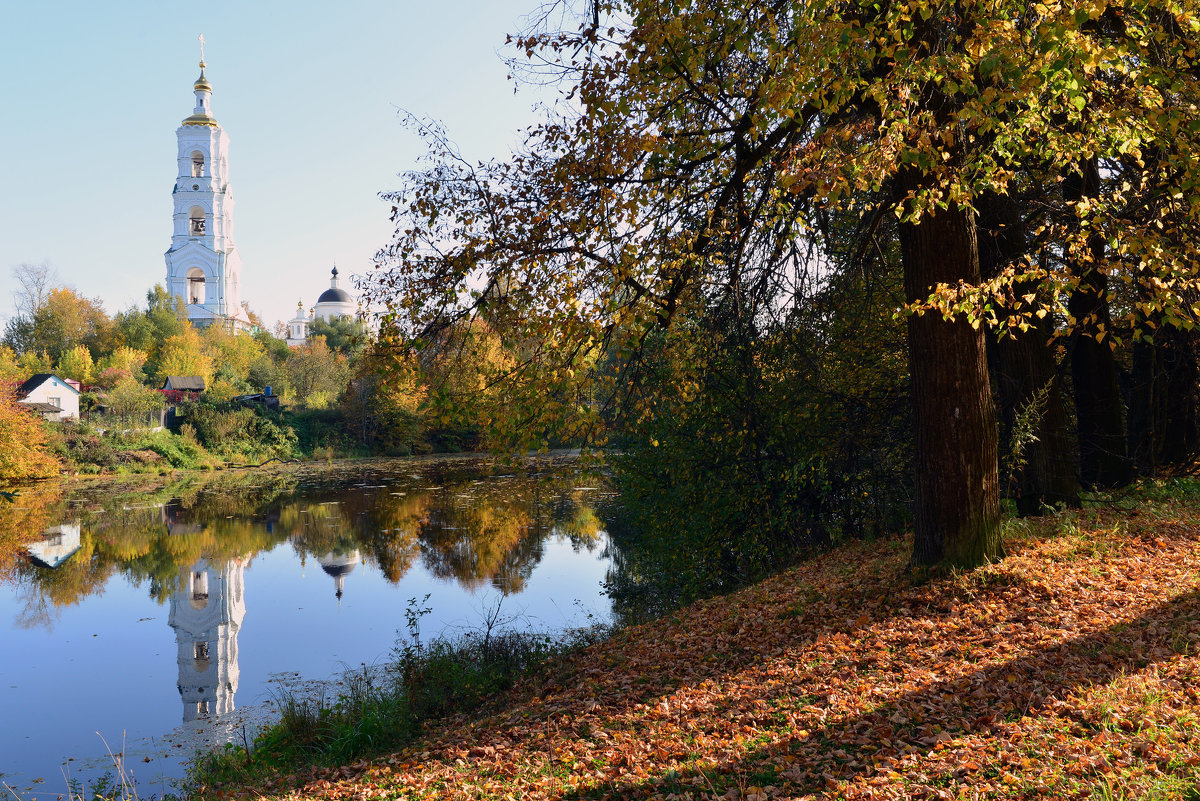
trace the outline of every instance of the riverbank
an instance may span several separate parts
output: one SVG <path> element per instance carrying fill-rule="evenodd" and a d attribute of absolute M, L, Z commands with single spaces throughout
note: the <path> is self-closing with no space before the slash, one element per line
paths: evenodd
<path fill-rule="evenodd" d="M 1200 781 L 1200 501 L 1196 481 L 1149 485 L 1121 499 L 1088 510 L 1008 525 L 1009 557 L 999 564 L 914 585 L 904 572 L 907 543 L 855 543 L 733 595 L 700 602 L 663 620 L 625 630 L 569 658 L 560 670 L 536 674 L 503 698 L 492 715 L 456 715 L 430 726 L 414 746 L 376 759 L 322 773 L 278 778 L 262 785 L 201 788 L 199 797 L 259 795 L 277 798 L 777 798 L 954 798 L 1021 797 L 1184 798 Z"/>
<path fill-rule="evenodd" d="M 26 722 L 0 731 L 0 779 L 28 800 L 69 790 L 66 772 L 87 797 L 112 766 L 103 743 L 117 744 L 143 798 L 169 787 L 197 746 L 243 741 L 243 722 L 252 738 L 259 723 L 279 714 L 273 703 L 285 692 L 307 692 L 323 683 L 327 697 L 335 697 L 348 665 L 375 672 L 405 633 L 407 600 L 429 596 L 422 622 L 425 648 L 436 631 L 471 631 L 489 609 L 523 627 L 556 633 L 607 617 L 609 604 L 599 589 L 614 556 L 595 509 L 613 497 L 598 476 L 580 473 L 569 455 L 530 458 L 525 469 L 477 456 L 434 457 L 295 465 L 167 477 L 81 479 L 27 493 L 0 507 L 0 532 L 17 513 L 32 536 L 28 545 L 0 555 L 0 642 L 23 659 L 5 661 L 0 718 Z M 79 682 L 79 665 L 88 665 L 89 682 Z"/>

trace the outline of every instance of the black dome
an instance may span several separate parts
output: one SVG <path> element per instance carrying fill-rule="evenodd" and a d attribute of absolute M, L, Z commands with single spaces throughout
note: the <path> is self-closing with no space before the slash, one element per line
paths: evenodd
<path fill-rule="evenodd" d="M 353 571 L 357 563 L 356 561 L 347 564 L 335 563 L 321 566 L 323 571 L 328 575 L 334 578 L 347 575 Z"/>
<path fill-rule="evenodd" d="M 330 288 L 322 293 L 319 297 L 317 303 L 354 303 L 353 297 L 347 292 L 339 288 Z"/>

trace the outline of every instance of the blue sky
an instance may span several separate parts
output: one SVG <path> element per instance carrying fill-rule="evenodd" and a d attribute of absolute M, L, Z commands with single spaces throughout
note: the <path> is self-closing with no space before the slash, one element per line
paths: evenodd
<path fill-rule="evenodd" d="M 397 174 L 415 166 L 423 147 L 399 122 L 398 108 L 441 120 L 468 158 L 502 157 L 520 141 L 520 129 L 534 121 L 533 105 L 544 98 L 507 80 L 505 34 L 519 30 L 540 0 L 462 0 L 440 4 L 407 0 L 343 0 L 339 3 L 256 0 L 252 2 L 14 2 L 4 2 L 0 51 L 0 319 L 12 314 L 13 265 L 48 260 L 64 283 L 103 301 L 110 314 L 143 301 L 146 290 L 165 279 L 164 253 L 170 243 L 177 126 L 193 108 L 192 84 L 198 74 L 198 35 L 204 33 L 214 115 L 230 135 L 230 179 L 236 200 L 236 241 L 243 258 L 243 296 L 268 324 L 291 317 L 298 299 L 310 306 L 326 285 L 334 261 L 343 275 L 366 273 L 373 253 L 391 238 L 388 208 L 377 195 L 398 185 Z"/>

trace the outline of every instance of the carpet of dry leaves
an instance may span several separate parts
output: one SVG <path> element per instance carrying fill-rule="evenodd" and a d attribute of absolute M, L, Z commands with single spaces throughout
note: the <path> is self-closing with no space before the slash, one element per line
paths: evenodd
<path fill-rule="evenodd" d="M 903 542 L 854 544 L 739 593 L 696 604 L 663 621 L 630 629 L 576 656 L 566 670 L 514 695 L 504 711 L 483 718 L 447 720 L 419 748 L 257 792 L 280 798 L 379 799 L 630 799 L 921 798 L 1200 798 L 1200 514 L 1175 507 L 1091 512 L 1042 520 L 1009 532 L 1009 556 L 999 564 L 914 585 L 903 570 L 909 546 Z"/>

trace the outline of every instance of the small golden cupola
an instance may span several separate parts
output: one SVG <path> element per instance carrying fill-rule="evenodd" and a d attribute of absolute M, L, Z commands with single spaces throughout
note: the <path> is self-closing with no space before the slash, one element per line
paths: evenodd
<path fill-rule="evenodd" d="M 196 98 L 196 104 L 193 114 L 182 121 L 182 125 L 204 125 L 217 127 L 218 123 L 211 115 L 211 97 L 212 87 L 205 74 L 206 65 L 203 50 L 204 39 L 201 34 L 200 39 L 201 44 L 200 75 L 194 83 L 194 91 Z"/>
<path fill-rule="evenodd" d="M 204 72 L 206 65 L 205 61 L 200 61 L 199 64 L 201 71 L 199 78 L 196 81 L 194 85 L 194 90 L 198 91 L 203 90 L 211 93 L 213 87 L 209 83 Z"/>

